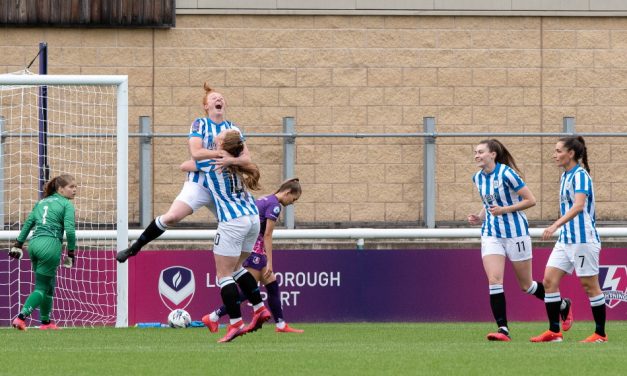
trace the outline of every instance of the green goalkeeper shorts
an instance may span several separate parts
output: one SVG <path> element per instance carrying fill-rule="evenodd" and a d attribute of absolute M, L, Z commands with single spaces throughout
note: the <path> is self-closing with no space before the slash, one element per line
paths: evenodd
<path fill-rule="evenodd" d="M 60 262 L 62 248 L 62 244 L 57 238 L 49 237 L 38 237 L 30 241 L 28 249 L 33 271 L 38 274 L 52 277 L 56 276 L 56 272 Z"/>

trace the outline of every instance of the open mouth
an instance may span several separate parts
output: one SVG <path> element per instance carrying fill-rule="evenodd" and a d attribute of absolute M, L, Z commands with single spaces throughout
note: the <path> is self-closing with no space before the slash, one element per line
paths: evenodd
<path fill-rule="evenodd" d="M 219 110 L 221 110 L 223 106 L 222 104 L 216 104 L 215 108 Z"/>

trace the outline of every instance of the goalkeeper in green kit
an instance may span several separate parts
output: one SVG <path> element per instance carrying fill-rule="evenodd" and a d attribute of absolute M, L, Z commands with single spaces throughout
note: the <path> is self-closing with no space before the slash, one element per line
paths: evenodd
<path fill-rule="evenodd" d="M 19 315 L 13 320 L 12 326 L 20 330 L 26 330 L 25 318 L 31 315 L 34 310 L 39 307 L 41 324 L 39 329 L 59 329 L 55 324 L 50 322 L 57 269 L 59 265 L 62 251 L 63 234 L 66 233 L 67 243 L 67 255 L 63 262 L 63 266 L 69 268 L 73 266 L 76 243 L 75 230 L 75 209 L 71 201 L 75 197 L 77 189 L 75 179 L 70 175 L 60 175 L 50 180 L 44 187 L 44 197 L 41 201 L 37 202 L 28 217 L 15 243 L 9 252 L 9 256 L 16 259 L 22 259 L 22 247 L 27 238 L 30 231 L 34 227 L 33 235 L 30 240 L 28 249 L 33 271 L 35 275 L 35 289 L 27 298 Z"/>

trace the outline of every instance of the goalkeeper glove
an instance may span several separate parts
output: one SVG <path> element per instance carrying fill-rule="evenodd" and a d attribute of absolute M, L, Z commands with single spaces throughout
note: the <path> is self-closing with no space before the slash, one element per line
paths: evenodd
<path fill-rule="evenodd" d="M 67 268 L 71 268 L 73 266 L 75 257 L 74 250 L 68 250 L 66 255 L 63 261 L 63 267 Z"/>
<path fill-rule="evenodd" d="M 23 244 L 22 242 L 16 241 L 8 253 L 9 256 L 15 259 L 21 260 L 20 259 L 22 258 L 23 254 L 22 248 Z"/>

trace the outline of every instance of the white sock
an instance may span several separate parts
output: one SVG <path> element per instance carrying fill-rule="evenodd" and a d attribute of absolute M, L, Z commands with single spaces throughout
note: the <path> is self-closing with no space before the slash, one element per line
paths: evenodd
<path fill-rule="evenodd" d="M 529 294 L 533 295 L 536 292 L 538 285 L 536 281 L 532 281 L 532 283 L 530 287 L 526 290 L 526 293 Z"/>
<path fill-rule="evenodd" d="M 232 325 L 240 321 L 241 321 L 241 317 L 237 318 L 234 319 L 232 317 L 230 320 L 230 324 Z"/>
<path fill-rule="evenodd" d="M 280 329 L 284 329 L 286 325 L 285 321 L 282 320 L 277 323 L 276 322 L 276 327 Z"/>
<path fill-rule="evenodd" d="M 219 321 L 219 317 L 216 313 L 215 311 L 214 311 L 210 313 L 210 321 L 214 322 L 218 322 Z"/>
<path fill-rule="evenodd" d="M 253 308 L 255 312 L 260 308 L 264 306 L 264 303 L 262 302 L 260 303 L 259 303 L 255 305 L 253 305 Z"/>

